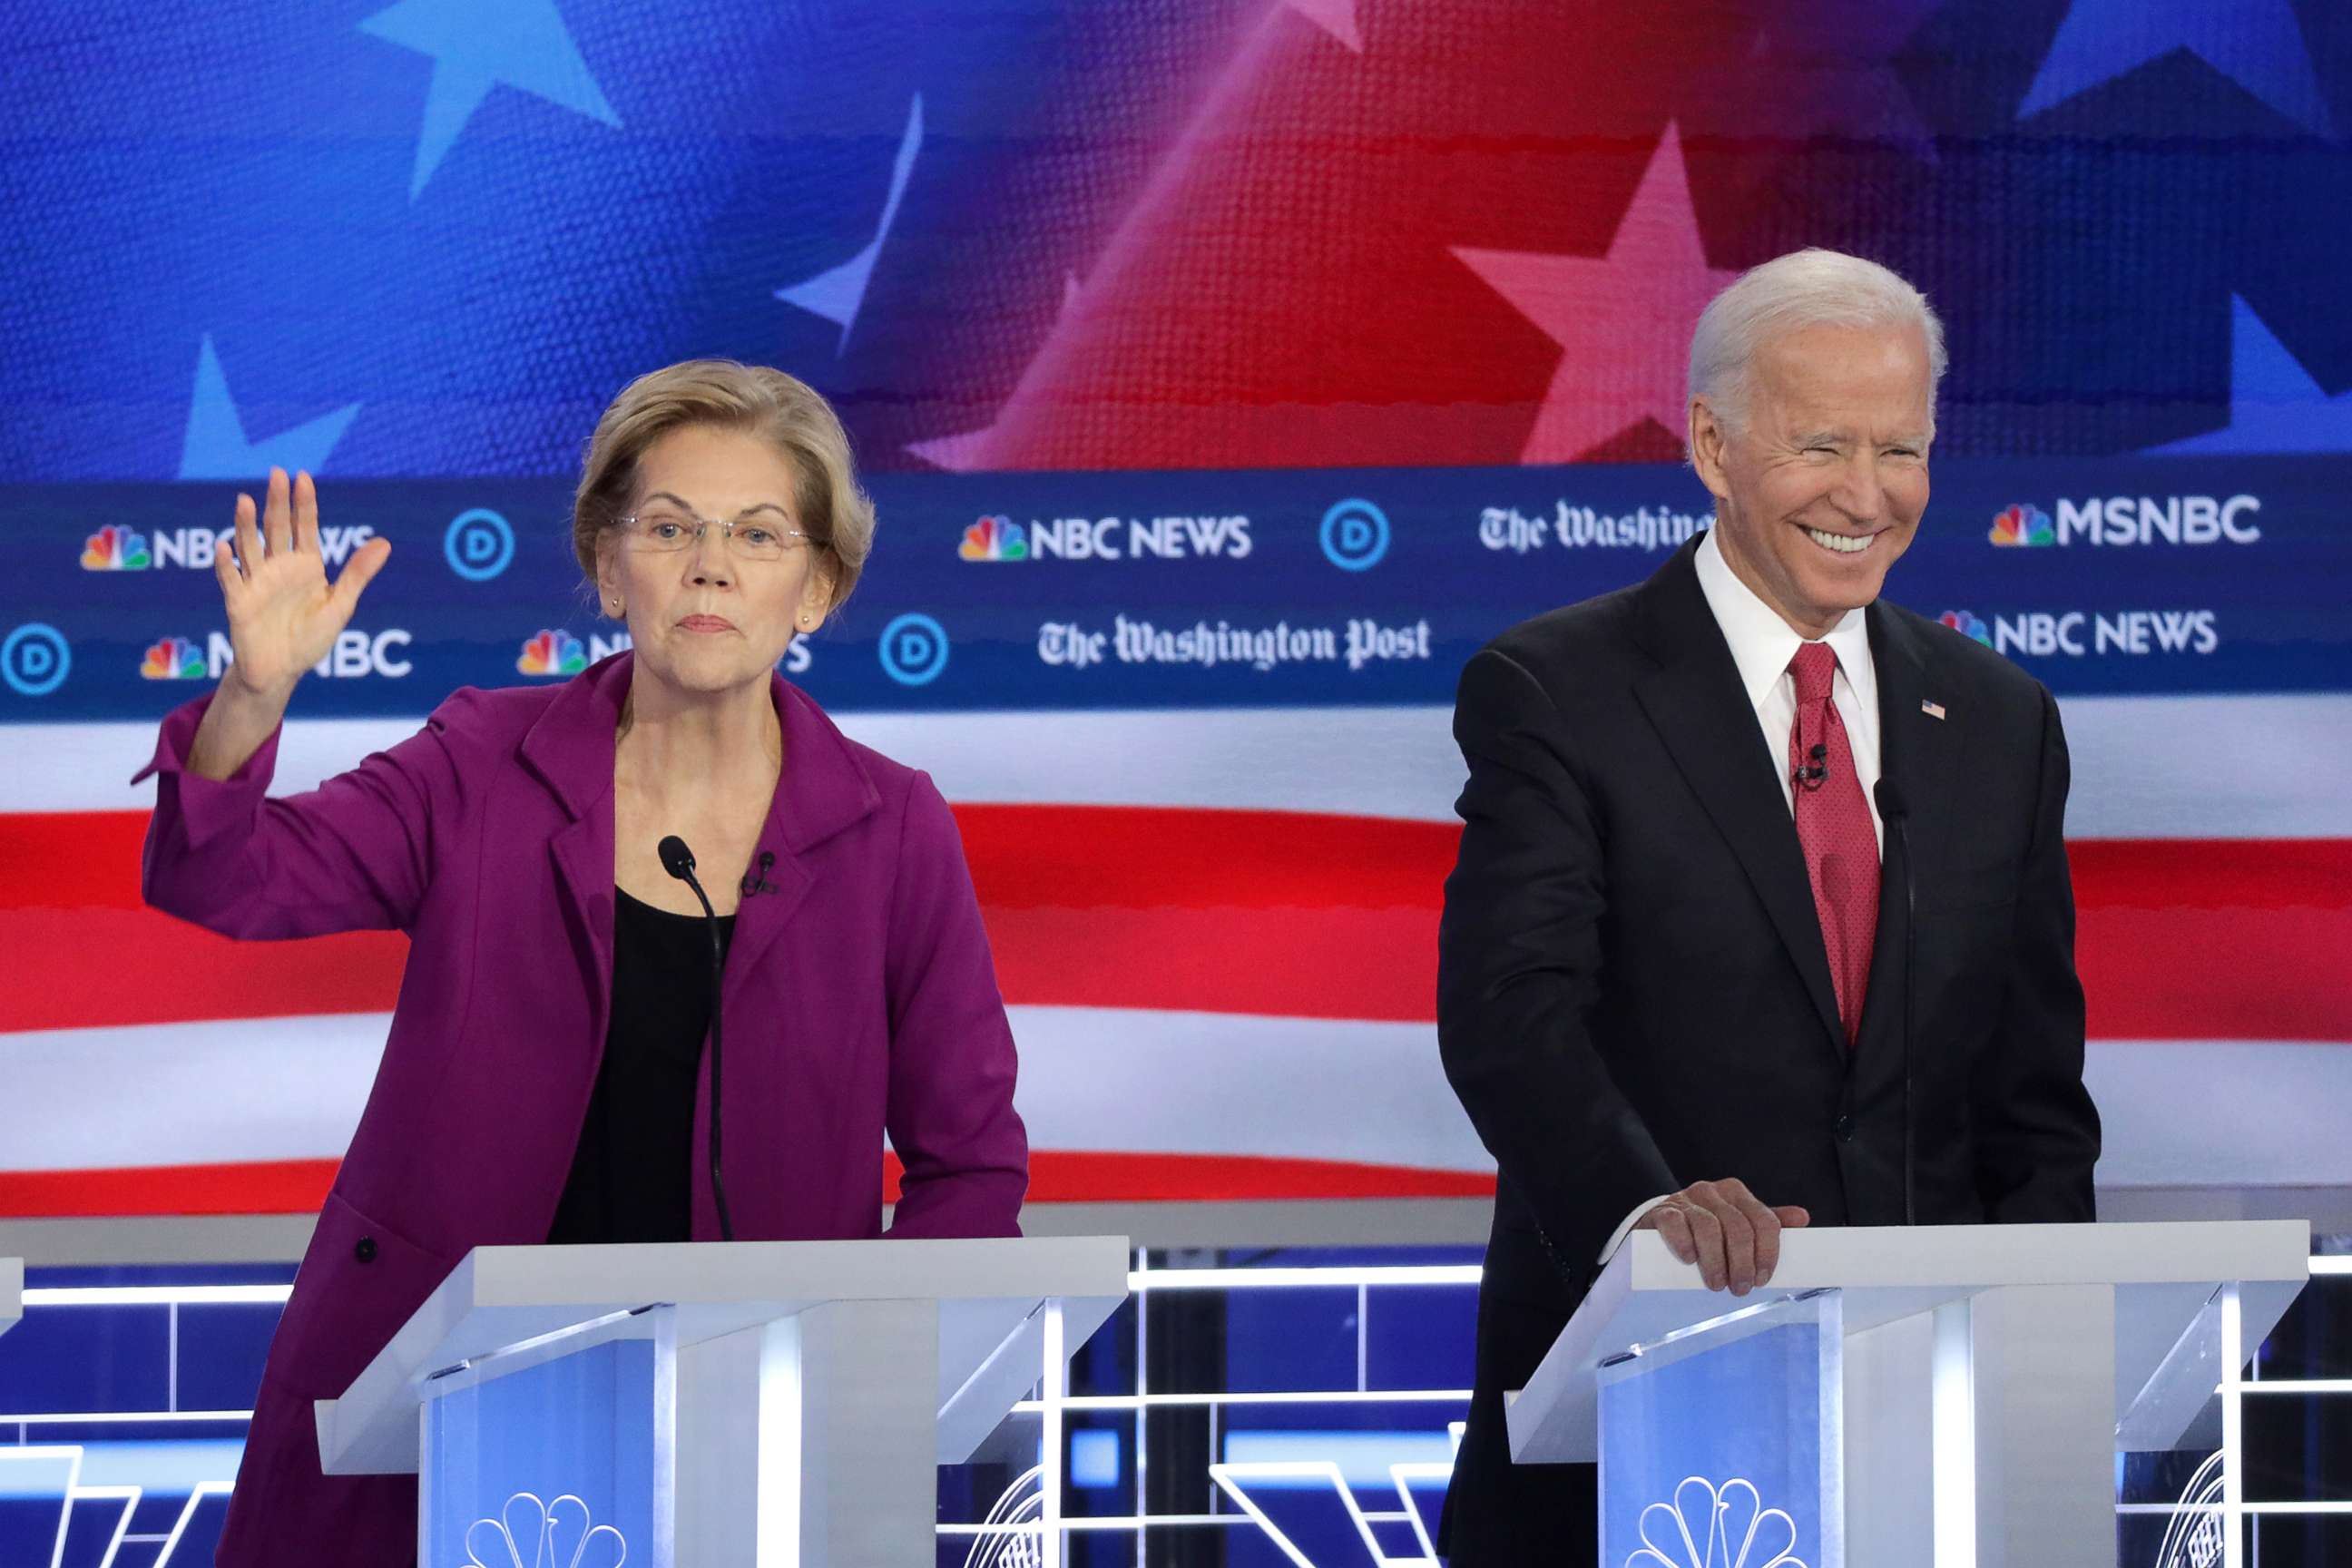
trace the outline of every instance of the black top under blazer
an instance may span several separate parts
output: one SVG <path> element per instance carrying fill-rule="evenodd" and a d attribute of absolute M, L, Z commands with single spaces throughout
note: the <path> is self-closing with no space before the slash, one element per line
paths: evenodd
<path fill-rule="evenodd" d="M 2062 833 L 2069 761 L 2054 700 L 2039 682 L 1989 647 L 1881 599 L 1865 611 L 1881 706 L 1882 773 L 1901 793 L 1915 865 L 1916 975 L 1906 976 L 1905 836 L 1887 825 L 1872 971 L 1857 1043 L 1844 1039 L 1799 839 L 1753 709 L 1694 569 L 1695 538 L 1645 583 L 1548 614 L 1510 629 L 1471 659 L 1460 681 L 1454 729 L 1470 772 L 1457 807 L 1465 826 L 1440 927 L 1438 1021 L 1444 1068 L 1500 1172 L 1480 1302 L 1475 1392 L 1445 1514 L 1455 1568 L 1527 1561 L 1558 1568 L 1593 1537 L 1590 1468 L 1510 1464 L 1502 1394 L 1522 1386 L 1599 1272 L 1597 1253 L 1634 1205 L 1698 1181 L 1739 1177 L 1767 1204 L 1804 1205 L 1815 1226 L 1903 1223 L 1904 1008 L 1912 1010 L 1916 1215 L 1921 1223 L 2091 1221 L 2100 1123 L 2084 1084 L 2084 999 L 2074 964 L 2074 910 Z"/>

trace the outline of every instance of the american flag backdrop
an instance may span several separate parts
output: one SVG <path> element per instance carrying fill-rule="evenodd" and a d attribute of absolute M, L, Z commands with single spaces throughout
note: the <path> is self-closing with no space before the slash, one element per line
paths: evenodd
<path fill-rule="evenodd" d="M 1493 1172 L 1441 1077 L 1433 1044 L 1434 935 L 1462 769 L 1447 728 L 1454 677 L 1473 649 L 1517 618 L 1645 576 L 1704 521 L 1706 495 L 1677 461 L 1687 333 L 1704 300 L 1743 268 L 1806 243 L 1869 254 L 1925 288 L 1950 331 L 1933 505 L 1889 595 L 2012 656 L 2058 693 L 2075 760 L 2069 835 L 2110 1187 L 2352 1185 L 2352 321 L 2339 279 L 2352 228 L 2352 12 L 2328 0 L 414 0 L 163 6 L 0 0 L 0 1215 L 296 1211 L 316 1206 L 365 1097 L 405 952 L 395 934 L 233 944 L 140 907 L 136 868 L 152 786 L 131 786 L 163 713 L 219 675 L 226 630 L 208 563 L 234 496 L 278 463 L 318 473 L 330 555 L 381 534 L 395 552 L 336 652 L 295 696 L 276 788 L 299 790 L 408 733 L 452 688 L 563 679 L 619 645 L 578 595 L 566 533 L 570 481 L 598 410 L 634 374 L 701 353 L 783 365 L 825 391 L 848 421 L 883 518 L 874 565 L 847 614 L 785 662 L 853 735 L 932 773 L 957 808 L 1018 1037 L 1038 1200 L 1479 1195 Z"/>

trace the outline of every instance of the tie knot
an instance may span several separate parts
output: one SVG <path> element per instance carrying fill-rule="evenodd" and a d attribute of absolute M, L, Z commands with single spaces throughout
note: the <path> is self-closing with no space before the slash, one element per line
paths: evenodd
<path fill-rule="evenodd" d="M 1795 680 L 1796 699 L 1800 706 L 1829 700 L 1831 695 L 1837 657 L 1826 642 L 1809 642 L 1801 644 L 1789 666 Z"/>

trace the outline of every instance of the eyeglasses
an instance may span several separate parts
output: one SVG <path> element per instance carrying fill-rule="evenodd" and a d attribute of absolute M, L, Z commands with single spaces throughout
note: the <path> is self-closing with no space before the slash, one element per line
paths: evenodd
<path fill-rule="evenodd" d="M 729 552 L 740 561 L 774 562 L 814 542 L 807 531 L 784 526 L 777 520 L 781 510 L 771 506 L 753 507 L 730 521 L 704 518 L 680 505 L 665 500 L 648 504 L 634 514 L 616 520 L 632 548 L 650 552 L 677 552 L 698 545 L 707 529 L 719 528 Z"/>

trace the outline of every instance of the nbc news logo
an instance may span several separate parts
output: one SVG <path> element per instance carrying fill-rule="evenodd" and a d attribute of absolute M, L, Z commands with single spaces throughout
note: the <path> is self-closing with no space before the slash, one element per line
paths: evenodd
<path fill-rule="evenodd" d="M 1027 559 L 1029 552 L 1024 527 L 1001 515 L 990 515 L 982 518 L 965 530 L 959 552 L 961 560 L 974 562 L 1016 562 Z"/>
<path fill-rule="evenodd" d="M 1995 516 L 1989 536 L 1993 545 L 2006 547 L 2042 547 L 2055 544 L 2056 537 L 2049 514 L 2028 502 L 2010 505 Z"/>

